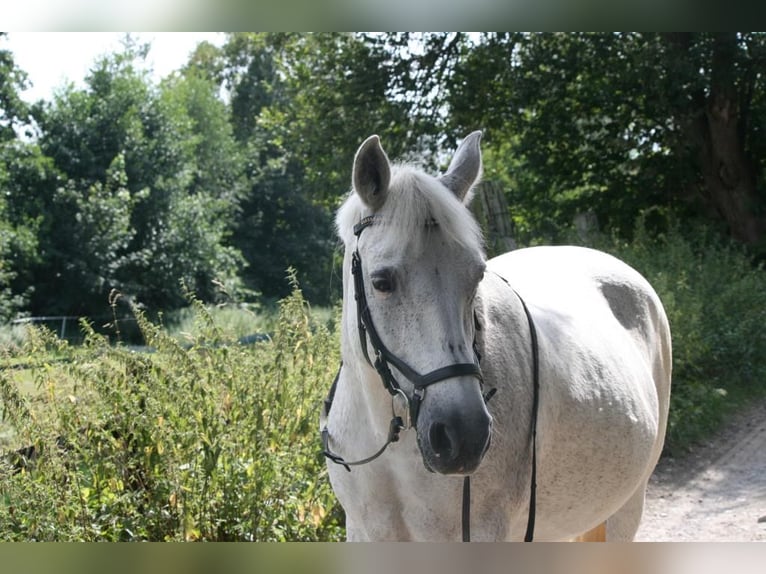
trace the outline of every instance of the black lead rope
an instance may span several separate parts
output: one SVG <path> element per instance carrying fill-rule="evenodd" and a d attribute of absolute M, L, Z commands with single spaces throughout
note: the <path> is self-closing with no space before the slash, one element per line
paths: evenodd
<path fill-rule="evenodd" d="M 354 461 L 347 461 L 340 456 L 332 452 L 329 448 L 329 433 L 326 427 L 321 432 L 322 435 L 323 451 L 324 456 L 335 463 L 344 467 L 347 471 L 351 471 L 351 466 L 357 466 L 366 464 L 376 459 L 382 455 L 390 444 L 399 440 L 399 433 L 404 427 L 401 417 L 393 417 L 390 423 L 388 437 L 386 441 L 378 451 L 368 457 Z"/>
<path fill-rule="evenodd" d="M 462 516 L 462 542 L 470 542 L 470 496 L 471 498 L 470 489 L 470 475 L 464 476 L 463 489 L 462 497 L 463 495 Z"/>

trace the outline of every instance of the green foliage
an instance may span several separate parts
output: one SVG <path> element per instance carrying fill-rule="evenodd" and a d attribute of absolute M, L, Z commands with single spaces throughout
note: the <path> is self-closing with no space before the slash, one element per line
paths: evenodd
<path fill-rule="evenodd" d="M 248 186 L 243 196 L 233 241 L 248 263 L 242 275 L 247 286 L 269 298 L 285 296 L 284 268 L 295 267 L 307 295 L 312 301 L 329 302 L 325 279 L 329 274 L 333 244 L 330 212 L 321 202 L 329 189 L 337 193 L 347 187 L 345 181 L 339 189 L 335 173 L 324 171 L 319 185 L 311 181 L 314 169 L 322 169 L 319 163 L 344 157 L 319 137 L 317 133 L 328 127 L 321 116 L 322 110 L 320 101 L 308 103 L 308 85 L 322 85 L 318 82 L 300 84 L 297 75 L 323 57 L 314 53 L 304 61 L 295 53 L 299 46 L 312 42 L 310 37 L 301 42 L 283 34 L 232 34 L 223 49 L 225 84 L 232 94 L 232 121 L 237 139 L 246 150 Z"/>
<path fill-rule="evenodd" d="M 64 278 L 55 293 L 48 293 L 52 298 L 45 302 L 45 309 L 50 313 L 86 313 L 103 306 L 109 290 L 119 284 L 117 277 L 124 260 L 126 250 L 134 234 L 130 219 L 134 199 L 126 188 L 127 178 L 125 171 L 124 157 L 120 154 L 114 159 L 105 176 L 105 182 L 95 182 L 83 190 L 72 179 L 64 186 L 57 189 L 53 195 L 51 208 L 57 213 L 55 221 L 45 220 L 42 237 L 42 247 L 46 254 L 44 265 L 47 272 Z M 98 300 L 95 304 L 82 294 L 87 294 Z"/>
<path fill-rule="evenodd" d="M 0 320 L 8 321 L 24 310 L 28 304 L 32 287 L 29 283 L 29 271 L 38 259 L 38 245 L 36 233 L 37 222 L 29 217 L 16 218 L 11 211 L 11 199 L 15 194 L 19 181 L 18 164 L 24 162 L 22 149 L 26 146 L 17 145 L 13 142 L 0 142 Z"/>
<path fill-rule="evenodd" d="M 455 64 L 447 99 L 450 108 L 449 131 L 463 133 L 479 126 L 485 130 L 484 149 L 496 152 L 487 155 L 486 174 L 506 184 L 511 206 L 521 226 L 543 235 L 570 225 L 575 213 L 593 211 L 603 225 L 629 234 L 638 211 L 659 205 L 683 215 L 696 214 L 711 219 L 724 219 L 735 238 L 739 232 L 720 199 L 737 186 L 760 179 L 765 171 L 762 131 L 766 116 L 762 74 L 757 73 L 766 44 L 766 35 L 742 33 L 730 38 L 714 34 L 598 33 L 490 33 L 480 36 Z M 762 219 L 763 195 L 755 193 L 748 211 Z M 710 117 L 719 105 L 725 107 L 727 121 L 718 126 Z M 726 180 L 721 193 L 716 173 Z M 747 158 L 742 164 L 727 158 Z M 730 133 L 741 134 L 729 140 Z"/>
<path fill-rule="evenodd" d="M 19 97 L 18 92 L 27 86 L 27 74 L 17 67 L 11 52 L 0 48 L 0 142 L 5 142 L 15 138 L 14 128 L 19 127 L 27 121 L 29 112 L 27 104 Z M 5 32 L 1 32 L 0 40 L 4 40 Z"/>
<path fill-rule="evenodd" d="M 716 233 L 702 226 L 683 230 L 676 221 L 671 223 L 665 232 L 654 237 L 646 231 L 646 220 L 656 214 L 650 213 L 639 219 L 633 241 L 629 243 L 616 238 L 595 241 L 595 246 L 611 252 L 639 270 L 656 289 L 665 307 L 671 326 L 673 346 L 673 383 L 666 451 L 677 452 L 692 442 L 710 434 L 742 398 L 766 392 L 766 356 L 762 353 L 766 345 L 766 270 L 755 265 L 742 246 L 723 239 Z"/>
<path fill-rule="evenodd" d="M 84 322 L 85 348 L 75 350 L 45 331 L 34 331 L 22 353 L 40 364 L 33 370 L 37 393 L 33 400 L 17 391 L 22 371 L 2 371 L 0 378 L 3 423 L 13 428 L 13 446 L 35 445 L 39 456 L 18 473 L 5 461 L 0 482 L 0 533 L 5 540 L 338 540 L 342 534 L 342 517 L 330 489 L 318 437 L 318 407 L 338 365 L 338 338 L 322 323 L 314 321 L 295 282 L 293 293 L 281 302 L 273 339 L 251 346 L 241 345 L 218 325 L 199 300 L 194 300 L 197 328 L 187 347 L 137 312 L 140 326 L 152 353 L 138 353 L 123 345 L 113 346 Z"/>
<path fill-rule="evenodd" d="M 303 183 L 300 163 L 291 158 L 291 154 L 274 143 L 268 134 L 262 133 L 247 146 L 252 158 L 260 158 L 260 163 L 253 162 L 249 175 L 250 191 L 241 201 L 238 224 L 232 240 L 248 263 L 241 276 L 248 287 L 271 299 L 284 296 L 287 286 L 284 280 L 284 269 L 291 265 L 297 269 L 308 296 L 311 300 L 325 303 L 329 301 L 326 279 L 329 275 L 334 236 L 329 212 L 310 198 Z"/>
<path fill-rule="evenodd" d="M 207 300 L 214 300 L 216 279 L 234 288 L 242 259 L 229 242 L 242 184 L 243 166 L 234 141 L 226 107 L 217 95 L 217 87 L 207 79 L 193 73 L 171 77 L 156 87 L 139 65 L 147 48 L 128 45 L 124 53 L 102 57 L 87 76 L 85 90 L 69 86 L 59 91 L 52 102 L 36 107 L 36 118 L 41 127 L 40 150 L 53 161 L 60 182 L 32 181 L 32 195 L 43 199 L 30 205 L 30 190 L 13 196 L 15 211 L 40 219 L 39 236 L 43 257 L 32 279 L 39 287 L 32 297 L 33 312 L 96 315 L 106 311 L 107 295 L 114 287 L 151 309 L 173 309 L 185 304 L 181 281 Z"/>
<path fill-rule="evenodd" d="M 18 275 L 14 262 L 20 251 L 28 254 L 34 250 L 35 246 L 34 239 L 26 229 L 18 229 L 0 219 L 0 321 L 8 321 L 24 308 L 27 302 L 27 296 L 17 293 L 13 287 L 14 281 Z M 0 202 L 0 218 L 2 213 L 2 202 Z"/>

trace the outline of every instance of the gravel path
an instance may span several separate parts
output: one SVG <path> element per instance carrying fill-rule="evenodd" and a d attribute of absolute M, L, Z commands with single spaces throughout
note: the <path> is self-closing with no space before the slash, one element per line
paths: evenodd
<path fill-rule="evenodd" d="M 636 541 L 766 541 L 766 400 L 759 400 L 733 418 L 714 439 L 696 448 L 681 458 L 665 458 L 661 460 L 649 484 L 643 520 L 636 537 Z"/>

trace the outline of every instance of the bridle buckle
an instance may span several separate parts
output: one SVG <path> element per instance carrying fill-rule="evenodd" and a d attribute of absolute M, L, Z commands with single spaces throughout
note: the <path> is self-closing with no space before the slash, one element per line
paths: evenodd
<path fill-rule="evenodd" d="M 412 428 L 411 407 L 410 399 L 402 388 L 397 388 L 391 396 L 392 416 L 399 417 L 402 422 L 401 428 L 400 430 L 405 431 Z"/>

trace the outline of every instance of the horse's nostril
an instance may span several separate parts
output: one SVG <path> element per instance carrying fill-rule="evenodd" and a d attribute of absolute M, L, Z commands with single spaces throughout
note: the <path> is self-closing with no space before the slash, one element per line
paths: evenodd
<path fill-rule="evenodd" d="M 422 429 L 417 433 L 418 442 L 426 469 L 443 474 L 470 474 L 476 470 L 481 462 L 488 446 L 491 428 L 491 420 L 487 412 L 485 417 L 462 417 L 449 413 L 438 413 L 438 418 L 429 420 L 425 417 L 432 413 L 427 412 L 421 419 Z"/>
<path fill-rule="evenodd" d="M 453 457 L 453 442 L 450 437 L 446 426 L 442 423 L 438 422 L 434 422 L 431 426 L 429 432 L 429 441 L 432 449 L 437 457 L 443 457 L 449 459 Z"/>

